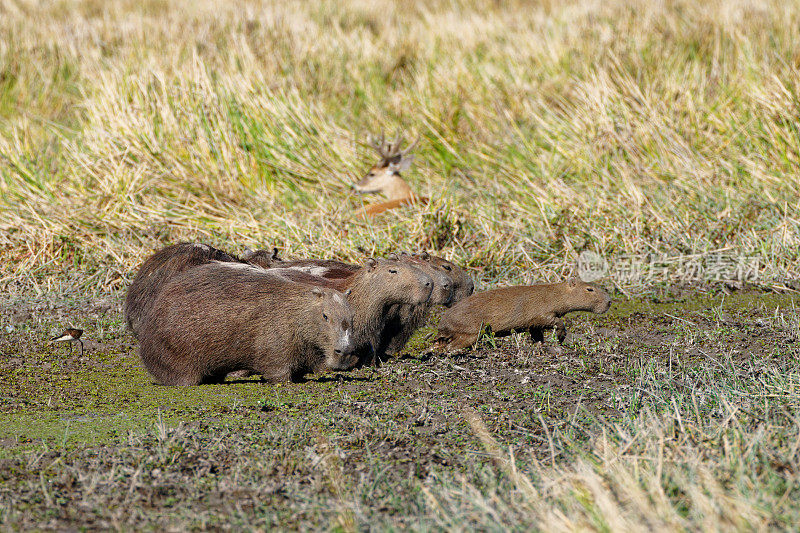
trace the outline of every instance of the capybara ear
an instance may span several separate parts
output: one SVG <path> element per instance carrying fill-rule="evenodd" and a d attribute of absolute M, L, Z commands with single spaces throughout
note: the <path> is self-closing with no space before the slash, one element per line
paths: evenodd
<path fill-rule="evenodd" d="M 371 257 L 366 260 L 366 266 L 368 270 L 372 270 L 376 267 L 378 263 L 377 262 L 374 258 Z"/>
<path fill-rule="evenodd" d="M 398 261 L 399 260 L 399 256 L 395 253 L 391 253 L 386 256 L 386 259 L 394 261 Z"/>
<path fill-rule="evenodd" d="M 425 250 L 424 249 L 420 255 L 420 258 L 423 260 L 428 261 L 430 260 L 430 256 L 428 252 Z"/>
<path fill-rule="evenodd" d="M 321 298 L 324 296 L 324 292 L 318 287 L 314 287 L 311 292 L 316 296 L 319 298 Z"/>
<path fill-rule="evenodd" d="M 574 277 L 570 277 L 568 281 L 568 286 L 571 288 L 575 288 L 577 285 L 578 279 Z"/>
<path fill-rule="evenodd" d="M 273 253 L 271 259 L 274 260 L 280 260 L 279 255 L 279 251 L 277 247 L 274 247 L 273 249 Z"/>

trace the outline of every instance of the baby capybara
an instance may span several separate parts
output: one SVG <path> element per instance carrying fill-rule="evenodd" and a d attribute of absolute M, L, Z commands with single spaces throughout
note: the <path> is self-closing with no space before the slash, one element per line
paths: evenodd
<path fill-rule="evenodd" d="M 175 276 L 166 284 L 142 321 L 140 332 L 140 355 L 146 367 L 159 383 L 167 385 L 191 385 L 223 381 L 227 373 L 235 371 L 250 371 L 270 382 L 297 380 L 307 373 L 329 369 L 346 370 L 358 362 L 354 354 L 353 313 L 344 294 L 331 289 L 288 282 L 258 267 L 239 263 L 213 262 L 187 270 Z"/>
<path fill-rule="evenodd" d="M 566 329 L 561 317 L 572 311 L 590 311 L 596 313 L 604 313 L 610 308 L 611 299 L 604 290 L 594 285 L 573 278 L 565 282 L 501 288 L 477 293 L 461 301 L 445 312 L 442 316 L 436 341 L 453 349 L 466 348 L 475 343 L 483 327 L 489 327 L 494 335 L 501 336 L 517 331 L 528 330 L 534 342 L 542 342 L 544 329 L 555 328 L 559 343 L 566 338 Z"/>
<path fill-rule="evenodd" d="M 124 308 L 124 313 L 126 324 L 135 337 L 137 337 L 142 319 L 161 288 L 175 275 L 189 268 L 215 261 L 232 262 L 239 262 L 239 260 L 223 251 L 202 243 L 190 243 L 186 242 L 165 247 L 151 255 L 140 267 L 127 293 Z"/>
<path fill-rule="evenodd" d="M 417 257 L 429 262 L 435 267 L 444 271 L 453 280 L 453 298 L 451 302 L 447 307 L 454 305 L 457 302 L 473 294 L 474 290 L 474 282 L 467 272 L 462 268 L 455 264 L 443 258 L 431 255 L 424 251 L 420 254 L 413 254 Z"/>
<path fill-rule="evenodd" d="M 416 330 L 427 322 L 433 305 L 442 305 L 449 306 L 453 298 L 453 281 L 446 270 L 436 266 L 418 255 L 403 252 L 399 254 L 390 254 L 387 258 L 396 260 L 413 265 L 433 278 L 434 286 L 429 302 L 417 305 L 405 304 L 397 304 L 390 307 L 386 313 L 385 325 L 381 333 L 378 350 L 380 354 L 392 355 L 401 351 Z"/>
<path fill-rule="evenodd" d="M 351 289 L 348 299 L 354 313 L 354 335 L 360 364 L 378 364 L 384 355 L 380 341 L 381 334 L 386 326 L 388 310 L 394 305 L 399 304 L 418 305 L 427 303 L 433 290 L 433 280 L 429 275 L 410 264 L 392 260 L 378 260 L 370 258 L 360 270 L 347 278 L 327 278 L 310 274 L 302 268 L 283 268 L 271 269 L 266 271 L 295 282 L 334 288 L 340 290 Z"/>

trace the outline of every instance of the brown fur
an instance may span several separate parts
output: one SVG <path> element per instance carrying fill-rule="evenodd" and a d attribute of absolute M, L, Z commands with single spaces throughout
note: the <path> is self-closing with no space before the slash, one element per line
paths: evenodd
<path fill-rule="evenodd" d="M 370 259 L 365 266 L 348 278 L 336 278 L 330 279 L 320 276 L 316 276 L 295 268 L 273 269 L 269 271 L 295 282 L 311 284 L 343 290 L 352 289 L 348 299 L 354 313 L 354 330 L 360 363 L 378 364 L 385 354 L 384 347 L 381 342 L 381 333 L 385 329 L 391 307 L 398 304 L 419 305 L 427 303 L 431 296 L 434 283 L 429 275 L 412 265 L 394 260 L 378 260 Z"/>
<path fill-rule="evenodd" d="M 273 248 L 272 251 L 261 249 L 253 251 L 249 249 L 241 255 L 242 260 L 254 265 L 264 268 L 270 268 L 273 266 L 279 266 L 283 261 L 279 256 L 279 252 L 278 248 Z"/>
<path fill-rule="evenodd" d="M 397 304 L 392 306 L 387 310 L 385 325 L 380 336 L 378 352 L 387 355 L 392 355 L 401 351 L 416 330 L 427 322 L 433 305 L 449 305 L 453 299 L 452 280 L 445 271 L 419 256 L 402 252 L 399 256 L 391 255 L 401 261 L 415 266 L 430 276 L 434 282 L 434 289 L 429 301 L 421 305 Z"/>
<path fill-rule="evenodd" d="M 140 267 L 127 293 L 124 308 L 125 321 L 132 334 L 137 338 L 142 320 L 161 288 L 175 275 L 187 269 L 214 261 L 233 262 L 240 262 L 237 258 L 223 251 L 201 243 L 181 243 L 165 247 L 151 255 Z"/>
<path fill-rule="evenodd" d="M 360 218 L 366 219 L 396 208 L 408 205 L 414 205 L 419 204 L 423 206 L 429 204 L 429 199 L 426 197 L 416 195 L 411 191 L 408 196 L 368 205 L 365 206 L 357 212 L 357 216 Z"/>
<path fill-rule="evenodd" d="M 561 317 L 569 312 L 578 311 L 606 312 L 611 304 L 611 299 L 605 291 L 598 287 L 573 278 L 566 282 L 502 288 L 477 293 L 463 300 L 444 313 L 441 319 L 437 339 L 437 343 L 448 343 L 449 349 L 467 348 L 476 342 L 483 327 L 489 327 L 494 335 L 501 336 L 517 331 L 528 330 L 534 342 L 542 342 L 544 329 L 555 328 L 560 343 L 566 338 L 566 329 Z"/>
<path fill-rule="evenodd" d="M 410 254 L 403 252 L 399 256 L 392 254 L 388 257 L 393 260 L 400 260 L 419 268 L 432 277 L 435 285 L 429 302 L 423 305 L 396 304 L 388 308 L 384 315 L 384 320 L 376 353 L 381 357 L 398 353 L 406 344 L 416 330 L 427 322 L 433 305 L 444 305 L 448 307 L 456 301 L 472 294 L 474 287 L 473 281 L 464 270 L 451 262 L 439 257 L 432 256 L 425 252 L 421 254 Z M 350 286 L 347 279 L 362 267 L 331 260 L 306 259 L 304 260 L 283 262 L 281 266 L 303 271 L 303 274 L 285 272 L 286 278 L 299 282 L 313 282 L 314 278 L 309 278 L 309 274 L 323 276 L 328 282 L 317 281 L 319 285 L 343 290 Z"/>
<path fill-rule="evenodd" d="M 167 385 L 188 385 L 223 381 L 226 373 L 243 370 L 259 374 L 267 381 L 276 382 L 302 378 L 305 373 L 331 369 L 346 369 L 355 364 L 352 323 L 353 313 L 344 295 L 333 290 L 287 282 L 258 267 L 214 262 L 190 269 L 176 276 L 167 283 L 143 320 L 140 332 L 140 355 L 146 367 L 159 383 Z"/>
<path fill-rule="evenodd" d="M 453 280 L 453 298 L 448 307 L 452 306 L 457 302 L 473 294 L 474 290 L 474 282 L 466 271 L 457 265 L 443 258 L 431 255 L 424 251 L 417 256 L 426 261 L 430 262 L 433 266 L 442 270 Z"/>

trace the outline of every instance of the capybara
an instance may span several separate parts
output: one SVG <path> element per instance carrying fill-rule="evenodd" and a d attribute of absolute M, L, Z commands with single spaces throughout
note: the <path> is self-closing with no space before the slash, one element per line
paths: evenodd
<path fill-rule="evenodd" d="M 501 336 L 517 331 L 528 330 L 534 343 L 543 341 L 543 330 L 549 328 L 555 328 L 559 343 L 563 342 L 566 336 L 566 329 L 561 317 L 572 311 L 590 311 L 596 313 L 604 313 L 610 308 L 611 300 L 605 290 L 572 277 L 566 282 L 501 288 L 477 293 L 461 301 L 445 312 L 441 318 L 436 342 L 454 349 L 466 348 L 475 343 L 483 327 L 489 327 L 494 335 Z"/>
<path fill-rule="evenodd" d="M 347 278 L 327 278 L 311 274 L 301 268 L 273 268 L 268 271 L 287 280 L 343 290 L 352 289 L 348 299 L 354 313 L 354 331 L 360 364 L 379 364 L 385 354 L 380 339 L 389 317 L 388 312 L 392 306 L 398 304 L 419 305 L 427 303 L 430 299 L 434 283 L 429 275 L 409 263 L 385 259 L 378 260 L 369 258 L 364 267 Z"/>
<path fill-rule="evenodd" d="M 462 268 L 455 264 L 443 258 L 431 255 L 424 251 L 416 256 L 424 260 L 429 262 L 436 267 L 442 269 L 445 273 L 449 275 L 453 282 L 453 298 L 448 307 L 469 296 L 474 293 L 474 282 L 467 272 Z"/>
<path fill-rule="evenodd" d="M 356 363 L 352 312 L 346 295 L 334 290 L 288 282 L 258 267 L 240 263 L 214 262 L 187 270 L 175 276 L 166 284 L 142 321 L 140 332 L 140 355 L 146 367 L 159 383 L 167 385 L 191 385 L 224 381 L 226 374 L 235 371 L 250 371 L 270 382 L 298 380 L 306 373 L 329 369 L 346 370 Z"/>
<path fill-rule="evenodd" d="M 142 319 L 155 299 L 158 292 L 173 276 L 189 268 L 215 261 L 230 262 L 240 262 L 237 258 L 223 251 L 202 243 L 191 243 L 185 242 L 168 246 L 156 252 L 147 259 L 139 269 L 127 293 L 124 308 L 125 321 L 132 334 L 137 338 Z"/>
<path fill-rule="evenodd" d="M 427 322 L 433 304 L 439 304 L 449 307 L 456 301 L 472 294 L 474 287 L 474 282 L 464 270 L 451 262 L 439 257 L 432 256 L 425 252 L 418 254 L 410 254 L 402 252 L 399 256 L 393 253 L 386 257 L 390 260 L 398 260 L 414 265 L 433 277 L 434 289 L 428 304 L 420 306 L 405 304 L 396 304 L 387 309 L 384 315 L 384 324 L 376 352 L 381 357 L 399 352 L 405 345 L 416 330 Z M 361 267 L 331 260 L 306 259 L 295 261 L 284 262 L 279 266 L 301 270 L 308 274 L 321 276 L 332 281 L 326 285 L 341 290 L 349 285 L 347 281 L 339 282 L 337 280 L 345 280 Z M 295 281 L 302 281 L 302 275 L 290 274 Z"/>
<path fill-rule="evenodd" d="M 398 255 L 390 254 L 387 258 L 398 260 L 412 265 L 420 269 L 431 277 L 434 282 L 434 288 L 429 301 L 424 304 L 415 305 L 407 304 L 396 304 L 387 309 L 385 325 L 380 336 L 378 352 L 382 354 L 392 355 L 401 351 L 416 330 L 427 322 L 433 305 L 450 305 L 453 297 L 452 280 L 445 270 L 436 266 L 428 260 L 417 255 L 403 252 Z"/>

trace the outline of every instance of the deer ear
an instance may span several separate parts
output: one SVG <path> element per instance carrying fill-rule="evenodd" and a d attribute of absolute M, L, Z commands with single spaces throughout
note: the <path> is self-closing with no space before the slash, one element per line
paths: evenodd
<path fill-rule="evenodd" d="M 377 262 L 374 258 L 371 257 L 366 260 L 366 266 L 368 270 L 372 270 L 376 267 L 378 263 Z"/>
<path fill-rule="evenodd" d="M 321 298 L 324 296 L 324 292 L 318 287 L 314 287 L 311 292 L 313 292 L 311 293 L 319 298 Z"/>
<path fill-rule="evenodd" d="M 399 256 L 395 253 L 391 253 L 386 256 L 386 259 L 394 261 L 399 261 Z"/>

